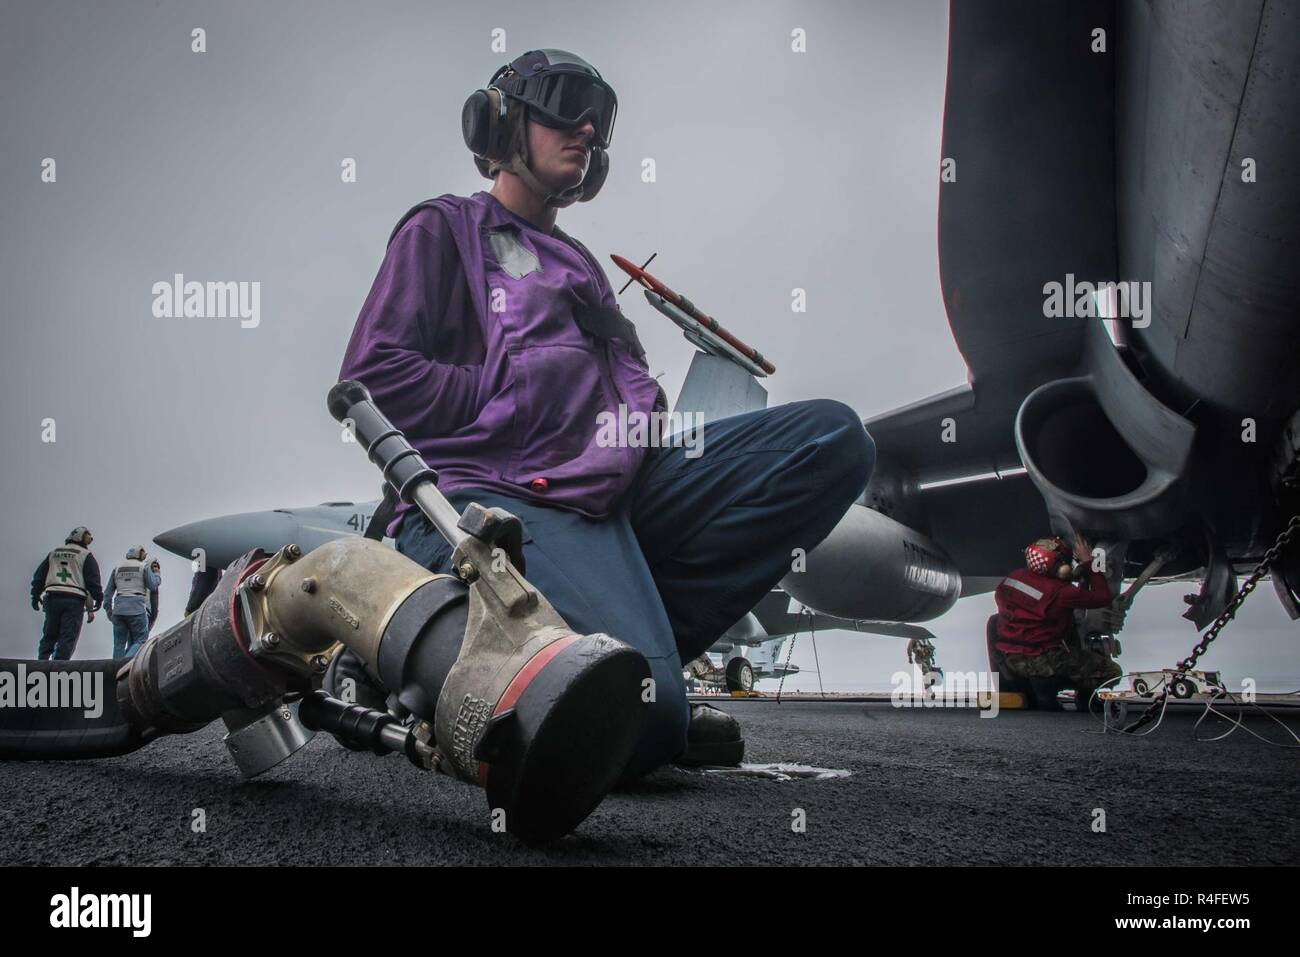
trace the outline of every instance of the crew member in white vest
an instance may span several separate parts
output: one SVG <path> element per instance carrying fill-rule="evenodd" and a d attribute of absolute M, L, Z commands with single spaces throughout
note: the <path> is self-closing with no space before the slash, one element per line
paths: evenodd
<path fill-rule="evenodd" d="M 32 608 L 40 612 L 44 598 L 45 622 L 42 637 L 38 646 L 38 659 L 69 660 L 74 653 L 79 636 L 84 612 L 87 621 L 93 620 L 93 613 L 100 608 L 103 600 L 99 566 L 89 550 L 93 537 L 87 528 L 79 526 L 70 533 L 63 545 L 52 550 L 33 575 L 31 586 Z"/>
<path fill-rule="evenodd" d="M 136 546 L 127 551 L 125 561 L 116 567 L 109 576 L 104 596 L 104 605 L 113 624 L 114 641 L 113 658 L 132 657 L 145 642 L 157 608 L 157 593 L 160 580 L 145 562 L 146 553 L 142 546 Z"/>

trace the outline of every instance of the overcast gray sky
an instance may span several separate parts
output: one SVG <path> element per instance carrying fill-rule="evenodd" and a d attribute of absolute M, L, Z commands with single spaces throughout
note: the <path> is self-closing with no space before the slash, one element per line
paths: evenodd
<path fill-rule="evenodd" d="M 536 46 L 567 48 L 591 60 L 618 91 L 620 106 L 609 180 L 597 200 L 562 211 L 559 221 L 607 266 L 611 251 L 640 260 L 658 251 L 654 272 L 774 360 L 780 371 L 766 382 L 772 404 L 819 395 L 844 400 L 866 417 L 965 382 L 965 368 L 951 338 L 939 294 L 935 231 L 947 33 L 947 2 L 501 3 L 3 3 L 0 7 L 0 227 L 4 464 L 0 493 L 8 517 L 0 563 L 0 655 L 34 656 L 41 620 L 26 600 L 31 571 L 73 525 L 90 525 L 105 573 L 129 547 L 177 524 L 224 513 L 374 496 L 377 476 L 354 445 L 343 445 L 323 401 L 393 225 L 408 207 L 429 196 L 486 189 L 458 132 L 461 103 L 502 63 Z M 1282 685 L 1300 671 L 1296 630 L 1264 586 L 1203 664 Z M 261 282 L 261 324 L 245 329 L 234 319 L 155 319 L 151 286 L 178 273 L 195 280 Z M 1160 667 L 1186 654 L 1196 635 L 1180 614 L 1182 585 L 1154 589 L 1128 619 L 1126 667 Z M 832 633 L 817 639 L 827 688 L 880 686 L 905 661 L 902 641 Z M 994 606 L 988 595 L 965 600 L 936 624 L 940 663 L 953 670 L 983 668 L 983 622 Z M 678 390 L 694 350 L 632 291 L 623 302 L 670 397 Z M 189 584 L 189 562 L 164 553 L 163 626 L 179 618 Z M 77 657 L 108 656 L 112 630 L 102 617 L 84 630 Z M 812 669 L 812 643 L 802 638 L 793 661 Z M 790 312 L 793 288 L 807 289 L 807 313 Z M 341 182 L 343 159 L 356 159 L 357 183 Z M 191 52 L 193 28 L 205 29 L 207 52 Z M 806 30 L 807 53 L 790 51 L 795 28 Z M 45 418 L 56 420 L 57 442 L 41 442 Z M 41 182 L 45 158 L 56 160 L 57 181 Z M 657 181 L 642 182 L 643 159 L 655 160 Z M 492 50 L 494 29 L 504 30 L 505 53 Z M 815 689 L 811 671 L 792 684 Z"/>

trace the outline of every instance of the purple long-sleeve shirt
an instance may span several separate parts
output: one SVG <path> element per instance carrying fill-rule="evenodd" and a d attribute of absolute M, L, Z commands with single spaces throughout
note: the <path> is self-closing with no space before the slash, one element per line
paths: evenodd
<path fill-rule="evenodd" d="M 663 408 L 662 394 L 633 338 L 593 336 L 579 320 L 595 310 L 617 310 L 607 277 L 587 249 L 557 229 L 549 235 L 507 209 L 487 192 L 467 197 L 445 195 L 416 207 L 398 224 L 349 342 L 339 375 L 365 383 L 379 407 L 439 474 L 439 489 L 482 488 L 572 510 L 594 518 L 604 518 L 630 483 L 646 452 L 601 441 L 601 413 L 646 413 Z M 404 505 L 387 530 L 393 535 L 405 509 Z"/>

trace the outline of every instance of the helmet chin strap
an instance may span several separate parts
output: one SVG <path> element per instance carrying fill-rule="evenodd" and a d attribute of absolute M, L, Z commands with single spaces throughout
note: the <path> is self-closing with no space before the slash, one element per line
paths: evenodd
<path fill-rule="evenodd" d="M 498 164 L 498 169 L 506 169 L 519 177 L 532 192 L 543 198 L 548 207 L 563 208 L 570 206 L 581 198 L 583 192 L 581 184 L 569 190 L 559 193 L 552 193 L 541 183 L 519 154 L 515 152 L 505 164 Z"/>
<path fill-rule="evenodd" d="M 508 107 L 508 121 L 512 125 L 506 161 L 492 161 L 489 165 L 489 173 L 494 174 L 498 171 L 504 169 L 519 177 L 530 190 L 543 199 L 548 207 L 565 208 L 582 198 L 583 191 L 582 184 L 558 193 L 548 190 L 540 181 L 528 165 L 526 129 L 527 125 L 526 108 L 512 100 Z"/>

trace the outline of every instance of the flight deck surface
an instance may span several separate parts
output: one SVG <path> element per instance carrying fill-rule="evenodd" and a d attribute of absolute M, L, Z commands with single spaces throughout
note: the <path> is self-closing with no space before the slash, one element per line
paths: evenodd
<path fill-rule="evenodd" d="M 572 835 L 547 848 L 529 848 L 508 834 L 494 832 L 482 790 L 413 768 L 400 757 L 346 752 L 325 734 L 259 779 L 243 781 L 224 750 L 219 722 L 190 736 L 167 738 L 125 757 L 92 762 L 6 762 L 0 772 L 0 864 L 591 864 L 1072 864 L 1153 865 L 1296 864 L 1300 859 L 1300 821 L 1294 813 L 1300 782 L 1296 752 L 1268 746 L 1240 730 L 1222 742 L 1198 743 L 1189 713 L 1170 713 L 1156 733 L 1138 741 L 1094 734 L 1101 724 L 1087 714 L 1004 711 L 993 719 L 959 709 L 895 709 L 884 703 L 786 701 L 760 704 L 719 700 L 714 703 L 738 716 L 747 737 L 747 762 L 801 764 L 852 772 L 844 779 L 783 781 L 664 768 L 630 789 L 613 793 Z M 1282 729 L 1256 714 L 1247 726 L 1281 741 Z M 1283 714 L 1290 727 L 1300 726 L 1300 715 Z M 1101 809 L 1106 830 L 1093 830 Z M 806 831 L 794 831 L 801 810 Z"/>

